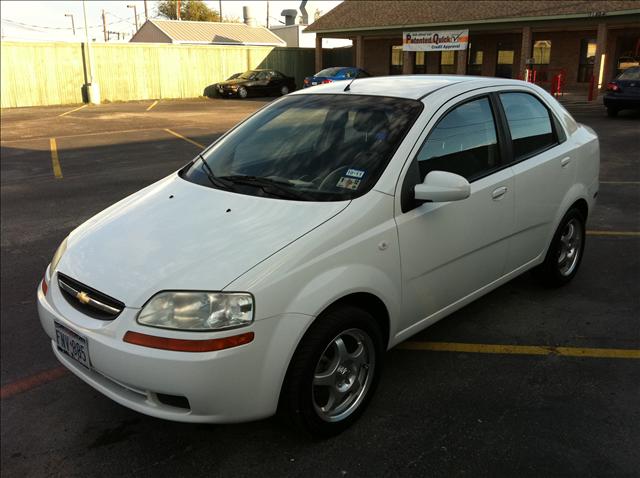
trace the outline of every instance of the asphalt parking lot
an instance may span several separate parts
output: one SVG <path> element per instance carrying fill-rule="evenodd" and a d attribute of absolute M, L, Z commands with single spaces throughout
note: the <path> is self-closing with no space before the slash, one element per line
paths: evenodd
<path fill-rule="evenodd" d="M 107 206 L 179 168 L 206 145 L 261 106 L 266 100 L 203 100 L 140 102 L 81 107 L 55 107 L 3 110 L 0 165 L 1 233 L 1 462 L 3 476 L 509 476 L 639 476 L 640 467 L 640 239 L 640 114 L 624 112 L 617 118 L 607 118 L 601 103 L 568 105 L 577 120 L 591 126 L 600 135 L 602 157 L 599 202 L 590 219 L 584 260 L 576 280 L 560 290 L 546 290 L 525 274 L 388 352 L 381 384 L 368 410 L 355 426 L 334 439 L 316 443 L 299 437 L 275 418 L 253 423 L 220 426 L 171 423 L 140 415 L 109 400 L 60 367 L 36 316 L 35 289 L 58 244 L 72 229 Z"/>

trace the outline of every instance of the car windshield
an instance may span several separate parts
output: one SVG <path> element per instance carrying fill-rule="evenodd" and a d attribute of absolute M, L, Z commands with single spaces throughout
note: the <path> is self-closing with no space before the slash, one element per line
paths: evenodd
<path fill-rule="evenodd" d="M 334 68 L 329 68 L 322 70 L 314 75 L 314 76 L 321 77 L 330 77 L 338 75 L 341 70 L 343 70 L 343 68 L 339 68 L 333 67 Z"/>
<path fill-rule="evenodd" d="M 617 79 L 622 80 L 640 80 L 640 68 L 630 68 L 625 71 L 619 75 Z"/>
<path fill-rule="evenodd" d="M 414 100 L 371 96 L 321 94 L 323 95 L 294 95 L 281 99 L 253 116 L 204 153 L 201 158 L 188 165 L 180 174 L 184 179 L 203 185 L 251 195 L 313 201 L 335 201 L 355 198 L 370 190 L 382 173 L 396 149 L 422 109 L 422 103 Z"/>
<path fill-rule="evenodd" d="M 238 78 L 242 79 L 251 80 L 255 79 L 259 73 L 260 72 L 254 71 L 249 71 L 242 73 Z"/>

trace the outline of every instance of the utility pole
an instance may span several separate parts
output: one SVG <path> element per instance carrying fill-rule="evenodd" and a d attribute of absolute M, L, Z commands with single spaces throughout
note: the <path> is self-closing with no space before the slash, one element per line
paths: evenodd
<path fill-rule="evenodd" d="M 219 21 L 221 22 L 223 21 L 222 6 L 222 0 L 219 0 Z"/>
<path fill-rule="evenodd" d="M 176 5 L 176 16 L 177 20 L 181 20 L 180 9 L 180 0 L 177 0 Z"/>
<path fill-rule="evenodd" d="M 75 27 L 74 18 L 73 14 L 65 14 L 65 17 L 69 17 L 71 18 L 72 28 L 73 33 L 74 37 L 76 36 L 76 32 Z"/>
<path fill-rule="evenodd" d="M 135 21 L 136 33 L 138 30 L 138 22 L 137 13 L 137 9 L 136 5 L 127 5 L 127 8 L 133 8 L 134 12 L 134 17 Z"/>
<path fill-rule="evenodd" d="M 104 10 L 102 10 L 103 31 L 104 37 L 104 41 L 107 42 L 109 41 L 109 34 L 107 30 L 106 15 Z"/>
<path fill-rule="evenodd" d="M 269 9 L 270 5 L 269 0 L 267 0 L 266 5 L 266 28 L 269 29 L 269 22 L 270 22 L 269 18 L 270 14 L 269 13 Z"/>
<path fill-rule="evenodd" d="M 147 0 L 144 0 L 144 6 L 145 16 L 145 20 L 148 20 L 148 9 Z"/>
<path fill-rule="evenodd" d="M 85 85 L 88 101 L 93 104 L 100 104 L 100 95 L 98 83 L 94 83 L 94 77 L 93 62 L 91 44 L 89 40 L 89 31 L 86 10 L 86 0 L 83 0 L 82 4 L 83 6 L 85 37 L 87 52 L 87 57 L 88 71 L 87 77 L 88 83 Z"/>

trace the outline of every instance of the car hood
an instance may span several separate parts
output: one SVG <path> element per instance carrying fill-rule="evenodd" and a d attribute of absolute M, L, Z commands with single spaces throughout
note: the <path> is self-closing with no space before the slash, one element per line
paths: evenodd
<path fill-rule="evenodd" d="M 193 184 L 174 174 L 117 203 L 86 222 L 69 235 L 66 251 L 59 263 L 58 270 L 84 284 L 123 302 L 129 307 L 141 307 L 152 295 L 162 290 L 222 290 L 230 283 L 260 262 L 342 211 L 350 202 L 301 202 L 244 195 Z"/>

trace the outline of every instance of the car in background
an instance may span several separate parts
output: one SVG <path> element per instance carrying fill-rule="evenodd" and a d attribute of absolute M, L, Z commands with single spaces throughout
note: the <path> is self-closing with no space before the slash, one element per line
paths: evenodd
<path fill-rule="evenodd" d="M 232 79 L 218 83 L 214 86 L 217 94 L 223 97 L 232 97 L 245 98 L 249 96 L 271 96 L 278 95 L 283 96 L 296 89 L 295 79 L 275 70 L 265 69 L 256 69 L 247 71 Z"/>
<path fill-rule="evenodd" d="M 353 79 L 356 78 L 361 78 L 370 77 L 371 75 L 362 69 L 353 67 L 331 67 L 320 71 L 314 75 L 304 79 L 303 88 L 340 81 Z"/>
<path fill-rule="evenodd" d="M 205 88 L 203 92 L 203 96 L 211 98 L 218 96 L 218 84 L 212 84 L 205 87 Z M 242 72 L 238 72 L 231 75 L 231 76 L 226 79 L 226 81 L 229 81 L 234 79 L 238 77 L 242 74 Z"/>
<path fill-rule="evenodd" d="M 608 116 L 615 117 L 620 110 L 631 109 L 640 109 L 640 67 L 632 67 L 627 69 L 620 74 L 612 81 L 607 84 L 607 90 L 603 98 L 603 102 L 607 110 Z"/>

